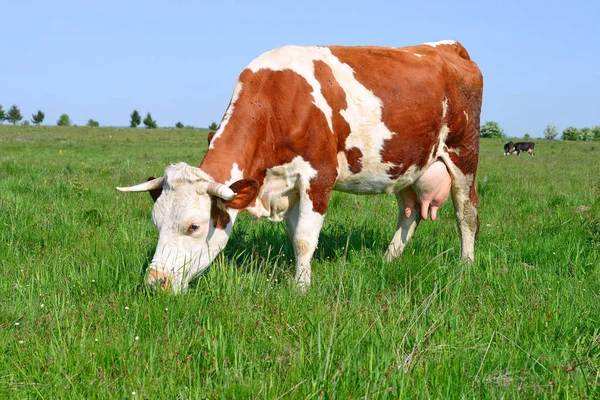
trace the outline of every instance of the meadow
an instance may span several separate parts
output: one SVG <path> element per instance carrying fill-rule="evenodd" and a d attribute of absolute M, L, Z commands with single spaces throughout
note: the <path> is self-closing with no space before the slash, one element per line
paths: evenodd
<path fill-rule="evenodd" d="M 482 140 L 478 180 L 481 226 L 474 265 L 460 263 L 460 245 L 451 200 L 441 208 L 437 222 L 423 221 L 402 257 L 388 264 L 383 255 L 395 229 L 397 209 L 392 196 L 358 196 L 334 193 L 313 263 L 313 285 L 306 295 L 299 294 L 293 282 L 293 252 L 282 225 L 240 215 L 227 248 L 184 296 L 149 292 L 141 280 L 156 246 L 157 233 L 151 221 L 152 200 L 147 193 L 119 193 L 114 187 L 140 183 L 150 176 L 162 176 L 166 164 L 182 161 L 198 166 L 206 149 L 206 131 L 191 129 L 152 130 L 0 126 L 0 274 L 0 398 L 262 399 L 593 398 L 600 397 L 600 143 L 536 140 L 536 156 L 503 157 L 503 140 Z"/>

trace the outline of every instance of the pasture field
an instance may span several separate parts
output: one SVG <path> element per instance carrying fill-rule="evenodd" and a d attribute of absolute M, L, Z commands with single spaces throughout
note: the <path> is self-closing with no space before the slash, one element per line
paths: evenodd
<path fill-rule="evenodd" d="M 300 295 L 293 284 L 293 252 L 282 225 L 239 216 L 227 248 L 184 296 L 148 293 L 141 280 L 156 246 L 157 234 L 151 220 L 152 201 L 148 194 L 119 193 L 114 187 L 140 183 L 150 176 L 161 176 L 167 163 L 182 161 L 198 166 L 206 149 L 206 130 L 153 130 L 0 126 L 0 394 L 0 398 L 263 399 L 323 399 L 600 398 L 600 143 L 570 143 L 536 140 L 536 156 L 504 157 L 502 140 L 482 140 L 478 178 L 481 226 L 474 265 L 460 263 L 460 245 L 451 201 L 442 206 L 438 220 L 422 222 L 402 257 L 388 264 L 383 256 L 395 228 L 397 211 L 393 197 L 334 194 L 313 262 L 313 285 L 307 295 Z"/>

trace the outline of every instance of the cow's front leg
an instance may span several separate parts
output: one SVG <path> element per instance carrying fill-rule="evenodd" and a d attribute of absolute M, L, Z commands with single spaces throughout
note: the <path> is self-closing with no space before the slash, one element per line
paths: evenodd
<path fill-rule="evenodd" d="M 292 240 L 295 255 L 296 269 L 295 279 L 301 291 L 305 292 L 311 281 L 311 260 L 318 243 L 318 237 L 324 221 L 324 215 L 318 212 L 313 209 L 313 203 L 306 193 L 300 199 L 285 215 L 286 227 L 286 233 Z"/>
<path fill-rule="evenodd" d="M 396 193 L 396 198 L 398 205 L 398 219 L 396 231 L 386 253 L 387 260 L 390 261 L 394 258 L 400 256 L 409 240 L 410 240 L 418 225 L 420 220 L 420 213 L 418 209 L 412 210 L 407 218 L 406 205 L 403 191 Z M 412 204 L 413 208 L 416 204 Z"/>

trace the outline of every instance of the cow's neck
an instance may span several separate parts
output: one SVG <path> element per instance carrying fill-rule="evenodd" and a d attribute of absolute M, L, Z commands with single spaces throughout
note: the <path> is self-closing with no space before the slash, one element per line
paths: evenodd
<path fill-rule="evenodd" d="M 207 152 L 200 166 L 200 168 L 211 176 L 216 182 L 230 184 L 240 179 L 255 179 L 261 184 L 264 178 L 264 169 L 261 164 L 262 157 L 256 155 L 260 152 L 257 140 L 244 140 L 243 136 L 250 136 L 242 134 L 231 135 L 228 131 L 224 131 L 215 141 L 211 147 Z"/>

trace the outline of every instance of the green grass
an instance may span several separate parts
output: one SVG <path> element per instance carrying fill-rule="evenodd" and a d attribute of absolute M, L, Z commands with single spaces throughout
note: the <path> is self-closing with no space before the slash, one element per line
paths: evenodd
<path fill-rule="evenodd" d="M 0 398 L 226 398 L 342 398 L 598 398 L 600 387 L 600 143 L 567 143 L 536 140 L 536 156 L 503 157 L 503 141 L 483 139 L 478 177 L 481 226 L 474 265 L 460 264 L 460 247 L 451 201 L 442 207 L 438 221 L 422 223 L 400 259 L 386 264 L 383 255 L 396 225 L 396 202 L 389 196 L 357 196 L 335 193 L 313 262 L 313 286 L 306 296 L 299 295 L 293 283 L 293 254 L 282 225 L 240 216 L 227 248 L 185 296 L 147 293 L 141 277 L 153 254 L 158 236 L 151 222 L 152 202 L 149 195 L 118 193 L 114 187 L 138 183 L 153 175 L 161 175 L 169 162 L 185 161 L 198 166 L 206 149 L 206 130 L 147 130 L 0 126 L 0 272 Z"/>

